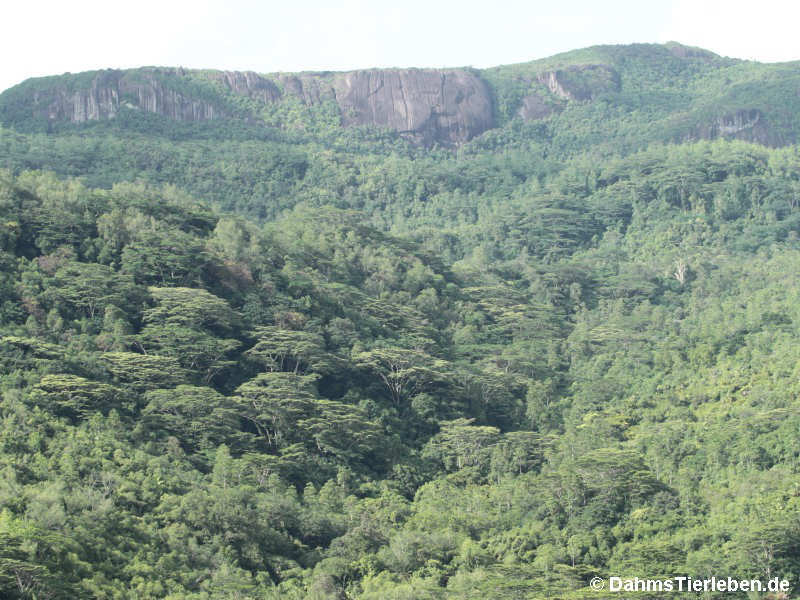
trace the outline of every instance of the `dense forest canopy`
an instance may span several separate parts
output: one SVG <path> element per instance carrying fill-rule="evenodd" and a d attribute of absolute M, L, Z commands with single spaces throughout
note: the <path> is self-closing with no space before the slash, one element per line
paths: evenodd
<path fill-rule="evenodd" d="M 225 96 L 232 119 L 185 123 L 130 109 L 109 120 L 44 125 L 22 109 L 36 79 L 0 95 L 0 436 L 0 596 L 9 598 L 270 599 L 599 598 L 588 584 L 594 576 L 800 578 L 800 280 L 800 153 L 794 142 L 797 67 L 734 61 L 685 46 L 596 47 L 541 61 L 480 72 L 494 95 L 495 127 L 459 146 L 421 146 L 386 128 L 340 127 L 330 105 L 304 106 L 287 100 L 264 107 L 258 121 L 238 117 L 255 108 L 251 100 Z M 704 139 L 694 121 L 747 109 L 760 110 L 763 139 Z M 532 122 L 517 113 L 543 72 L 566 72 L 574 98 L 544 98 L 558 108 Z M 183 89 L 214 99 L 219 91 L 195 72 Z M 584 65 L 611 65 L 619 81 L 601 69 L 569 69 Z"/>

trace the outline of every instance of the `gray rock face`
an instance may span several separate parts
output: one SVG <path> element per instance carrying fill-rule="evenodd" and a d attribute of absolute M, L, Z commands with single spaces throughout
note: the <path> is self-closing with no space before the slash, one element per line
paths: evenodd
<path fill-rule="evenodd" d="M 580 65 L 539 73 L 535 79 L 526 79 L 526 83 L 533 86 L 531 93 L 523 97 L 516 114 L 526 121 L 539 120 L 564 109 L 564 101 L 574 101 L 578 102 L 589 101 L 604 93 L 619 91 L 621 86 L 620 75 L 613 69 L 605 65 Z M 552 97 L 557 97 L 556 102 Z"/>
<path fill-rule="evenodd" d="M 124 72 L 111 70 L 98 73 L 87 87 L 71 90 L 64 86 L 57 86 L 33 95 L 32 104 L 33 114 L 52 120 L 79 123 L 116 117 L 122 105 L 148 112 L 160 114 L 172 119 L 182 121 L 199 121 L 208 120 L 222 116 L 222 112 L 211 102 L 192 98 L 163 85 L 155 75 L 164 72 L 143 70 L 132 76 Z M 177 70 L 168 70 L 166 74 L 178 76 Z"/>
<path fill-rule="evenodd" d="M 517 113 L 523 120 L 530 121 L 542 119 L 552 114 L 561 110 L 561 108 L 545 101 L 539 93 L 533 93 L 524 97 Z"/>
<path fill-rule="evenodd" d="M 223 71 L 214 73 L 210 77 L 211 79 L 219 82 L 236 94 L 249 97 L 262 102 L 266 103 L 278 101 L 281 97 L 281 92 L 274 82 L 251 71 L 242 72 L 234 71 Z"/>
<path fill-rule="evenodd" d="M 429 144 L 435 141 L 450 143 L 465 142 L 493 126 L 491 97 L 485 84 L 480 78 L 466 71 L 404 70 L 386 71 L 359 71 L 337 75 L 333 82 L 333 89 L 342 114 L 343 126 L 370 125 L 389 128 L 411 137 L 420 143 Z"/>
<path fill-rule="evenodd" d="M 304 74 L 294 75 L 281 74 L 277 75 L 277 80 L 283 87 L 285 92 L 300 99 L 305 105 L 310 106 L 320 104 L 323 100 L 332 96 L 332 88 L 323 81 L 324 74 Z"/>
<path fill-rule="evenodd" d="M 33 97 L 34 111 L 50 120 L 64 120 L 72 122 L 81 122 L 115 117 L 119 107 L 119 91 L 116 78 L 102 74 L 94 78 L 90 88 L 71 91 L 63 88 L 57 88 L 47 93 L 36 92 Z"/>
<path fill-rule="evenodd" d="M 448 145 L 463 143 L 493 126 L 492 103 L 490 93 L 483 80 L 470 72 L 458 70 L 371 70 L 342 73 L 305 73 L 294 75 L 277 74 L 273 79 L 250 72 L 213 72 L 204 76 L 229 91 L 265 104 L 279 102 L 289 95 L 308 106 L 315 106 L 332 99 L 338 106 L 342 126 L 373 126 L 389 128 L 420 144 L 429 145 L 436 143 Z M 97 74 L 87 86 L 73 89 L 57 84 L 48 90 L 36 93 L 32 99 L 32 109 L 35 115 L 57 121 L 81 122 L 114 118 L 123 106 L 161 115 L 179 121 L 202 121 L 229 116 L 221 95 L 216 102 L 213 94 L 193 98 L 191 86 L 180 85 L 187 75 L 182 69 L 140 69 L 131 71 L 104 71 Z"/>
<path fill-rule="evenodd" d="M 749 110 L 742 110 L 717 118 L 712 127 L 712 133 L 718 135 L 734 135 L 748 129 L 752 129 L 758 125 L 762 118 L 762 113 L 754 108 Z"/>
<path fill-rule="evenodd" d="M 342 127 L 373 126 L 391 129 L 420 144 L 429 145 L 434 143 L 457 144 L 465 142 L 493 126 L 492 100 L 487 86 L 478 76 L 463 70 L 406 70 L 368 70 L 340 73 L 305 73 L 297 75 L 276 75 L 277 82 L 283 87 L 284 93 L 295 97 L 308 106 L 317 105 L 327 100 L 334 101 L 338 105 Z"/>
<path fill-rule="evenodd" d="M 194 122 L 209 120 L 222 116 L 221 111 L 211 102 L 189 98 L 175 90 L 167 88 L 156 80 L 151 79 L 140 82 L 132 81 L 122 78 L 119 83 L 119 92 L 122 97 L 135 97 L 134 106 L 147 112 L 163 115 L 173 120 Z"/>
<path fill-rule="evenodd" d="M 613 69 L 605 65 L 581 65 L 542 73 L 537 78 L 539 82 L 543 84 L 555 95 L 563 99 L 577 101 L 583 101 L 590 100 L 603 93 L 619 91 L 621 84 L 619 74 Z"/>
<path fill-rule="evenodd" d="M 738 110 L 718 117 L 706 124 L 695 128 L 686 139 L 704 139 L 731 138 L 758 143 L 770 146 L 780 145 L 786 141 L 776 137 L 769 128 L 763 113 L 759 109 L 751 109 Z"/>

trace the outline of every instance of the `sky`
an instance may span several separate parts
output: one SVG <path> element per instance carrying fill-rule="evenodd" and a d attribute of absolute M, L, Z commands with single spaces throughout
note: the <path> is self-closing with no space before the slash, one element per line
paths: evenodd
<path fill-rule="evenodd" d="M 800 3 L 787 0 L 557 0 L 410 0 L 398 1 L 368 0 L 138 0 L 134 2 L 87 0 L 76 2 L 30 0 L 8 3 L 3 10 L 4 31 L 0 39 L 0 91 L 30 77 L 105 68 L 124 68 L 149 65 L 260 71 L 345 70 L 374 67 L 483 67 L 527 61 L 596 44 L 675 41 L 712 50 L 720 55 L 770 62 L 800 59 L 800 36 L 796 32 L 800 18 Z"/>

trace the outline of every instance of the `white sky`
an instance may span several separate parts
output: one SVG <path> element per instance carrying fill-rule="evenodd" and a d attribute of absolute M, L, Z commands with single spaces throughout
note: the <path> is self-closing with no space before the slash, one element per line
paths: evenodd
<path fill-rule="evenodd" d="M 525 61 L 599 43 L 663 42 L 672 40 L 709 49 L 723 55 L 769 62 L 800 59 L 800 3 L 784 0 L 565 0 L 406 0 L 402 1 L 333 0 L 147 0 L 11 1 L 3 7 L 3 32 L 0 38 L 0 91 L 29 77 L 101 68 L 152 65 L 251 70 L 259 71 L 340 70 L 371 67 L 412 66 L 490 66 Z"/>

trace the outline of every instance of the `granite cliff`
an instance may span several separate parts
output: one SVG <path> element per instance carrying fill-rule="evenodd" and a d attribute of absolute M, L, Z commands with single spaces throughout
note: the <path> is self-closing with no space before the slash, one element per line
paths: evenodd
<path fill-rule="evenodd" d="M 537 77 L 538 81 L 546 86 L 551 93 L 563 99 L 578 101 L 590 100 L 602 93 L 619 91 L 621 83 L 619 74 L 613 69 L 604 65 L 583 65 L 579 66 L 572 66 L 562 70 L 555 70 L 542 73 Z"/>
<path fill-rule="evenodd" d="M 401 137 L 420 146 L 458 146 L 490 130 L 529 123 L 539 143 L 567 143 L 568 138 L 598 144 L 621 132 L 635 144 L 721 138 L 734 138 L 777 146 L 797 140 L 800 124 L 796 117 L 800 103 L 800 69 L 793 63 L 753 66 L 697 48 L 672 43 L 664 45 L 598 46 L 527 63 L 484 69 L 375 69 L 344 72 L 314 72 L 261 74 L 250 71 L 218 71 L 147 67 L 127 70 L 107 70 L 30 79 L 0 94 L 0 124 L 22 131 L 56 131 L 65 124 L 109 121 L 137 123 L 138 130 L 168 129 L 156 120 L 141 118 L 152 113 L 175 121 L 189 123 L 235 119 L 255 128 L 261 125 L 302 131 L 314 138 L 324 127 L 375 127 L 395 132 Z"/>
<path fill-rule="evenodd" d="M 180 69 L 143 69 L 138 71 L 100 71 L 83 85 L 68 85 L 57 81 L 52 85 L 36 91 L 31 98 L 30 106 L 35 116 L 53 121 L 66 121 L 77 123 L 114 118 L 122 107 L 136 108 L 180 121 L 202 121 L 224 116 L 225 112 L 216 103 L 198 98 L 165 84 L 164 77 L 181 76 L 184 72 Z"/>
<path fill-rule="evenodd" d="M 92 78 L 84 77 L 81 85 L 69 85 L 55 77 L 52 85 L 37 90 L 26 101 L 35 118 L 76 123 L 114 118 L 122 108 L 136 109 L 181 121 L 193 122 L 243 115 L 226 95 L 211 93 L 220 91 L 249 98 L 260 104 L 275 103 L 292 96 L 306 106 L 315 106 L 332 99 L 338 107 L 342 126 L 372 126 L 388 128 L 424 145 L 463 143 L 493 126 L 492 99 L 486 84 L 479 76 L 464 70 L 368 70 L 351 72 L 264 76 L 251 72 L 234 72 L 230 71 L 191 73 L 181 69 L 145 68 L 129 71 L 110 70 L 97 72 Z"/>
<path fill-rule="evenodd" d="M 784 144 L 785 140 L 769 128 L 764 113 L 760 110 L 751 108 L 725 113 L 695 127 L 687 138 L 687 142 L 694 139 L 716 139 L 721 137 L 738 139 L 770 146 L 776 146 Z"/>
<path fill-rule="evenodd" d="M 457 143 L 467 141 L 493 126 L 492 103 L 488 88 L 479 77 L 466 71 L 395 70 L 391 71 L 361 71 L 339 75 L 333 80 L 333 90 L 343 116 L 343 125 L 378 125 L 409 135 L 426 144 L 443 140 Z"/>

